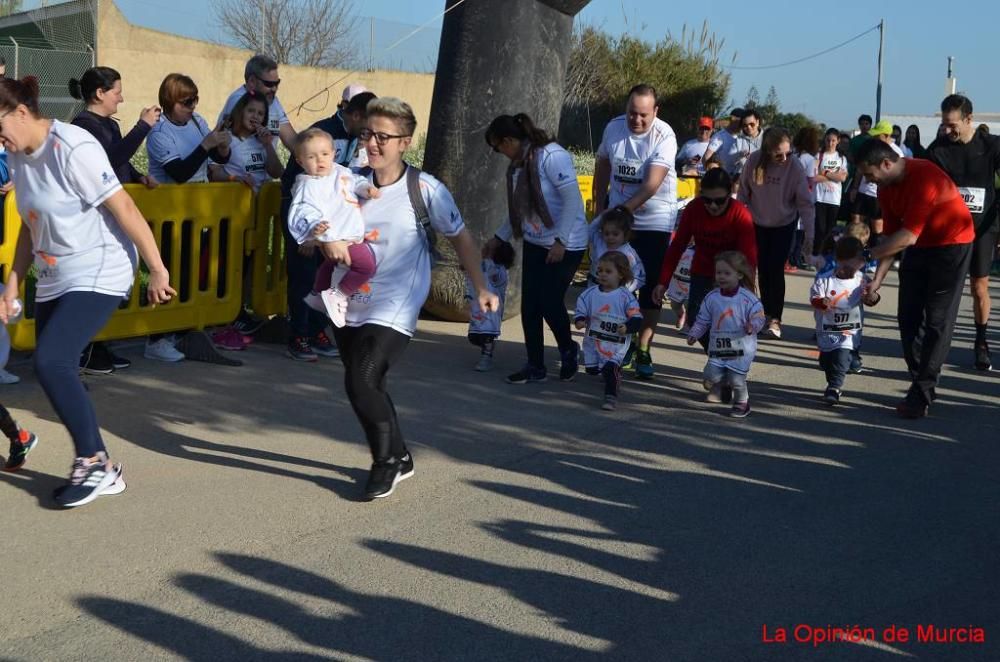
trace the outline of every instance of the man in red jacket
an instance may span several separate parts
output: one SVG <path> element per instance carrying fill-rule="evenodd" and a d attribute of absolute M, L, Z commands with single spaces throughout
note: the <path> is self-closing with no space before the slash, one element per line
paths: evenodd
<path fill-rule="evenodd" d="M 879 262 L 877 272 L 868 289 L 867 301 L 872 304 L 878 299 L 877 292 L 892 264 L 892 257 L 907 249 L 899 271 L 898 321 L 904 356 L 912 381 L 907 395 L 895 408 L 905 418 L 924 417 L 935 398 L 935 388 L 942 365 L 948 353 L 966 274 L 969 268 L 975 234 L 972 216 L 954 183 L 939 167 L 927 160 L 902 158 L 883 141 L 867 141 L 859 150 L 856 157 L 857 168 L 868 180 L 878 184 L 878 200 L 883 213 L 885 235 L 883 241 L 870 252 Z"/>

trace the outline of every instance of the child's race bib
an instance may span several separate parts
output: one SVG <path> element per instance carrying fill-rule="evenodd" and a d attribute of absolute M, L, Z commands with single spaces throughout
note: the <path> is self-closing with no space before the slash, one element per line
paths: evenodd
<path fill-rule="evenodd" d="M 588 331 L 588 336 L 600 341 L 624 344 L 627 340 L 627 336 L 620 335 L 620 330 L 626 323 L 616 318 L 596 316 L 591 319 Z"/>
<path fill-rule="evenodd" d="M 744 356 L 746 335 L 742 333 L 720 333 L 710 340 L 709 355 L 712 358 L 727 360 L 738 358 Z"/>
<path fill-rule="evenodd" d="M 829 332 L 841 332 L 861 329 L 861 307 L 855 307 L 847 310 L 839 309 L 828 310 L 824 315 L 822 330 Z"/>

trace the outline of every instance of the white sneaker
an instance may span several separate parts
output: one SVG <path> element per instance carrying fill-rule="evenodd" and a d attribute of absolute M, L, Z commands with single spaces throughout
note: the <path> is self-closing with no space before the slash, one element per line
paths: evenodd
<path fill-rule="evenodd" d="M 20 383 L 21 378 L 3 369 L 0 369 L 0 384 L 8 385 Z"/>
<path fill-rule="evenodd" d="M 325 311 L 334 326 L 338 328 L 343 328 L 346 324 L 346 316 L 348 301 L 348 297 L 342 293 L 337 289 L 329 289 L 323 291 L 320 295 L 325 306 Z"/>
<path fill-rule="evenodd" d="M 151 360 L 155 360 L 167 362 L 175 362 L 182 361 L 185 357 L 183 353 L 176 349 L 173 336 L 167 336 L 154 342 L 147 341 L 144 352 L 144 357 Z"/>
<path fill-rule="evenodd" d="M 318 312 L 326 316 L 327 312 L 320 294 L 311 292 L 303 298 L 304 303 L 317 312 Z"/>
<path fill-rule="evenodd" d="M 492 370 L 493 366 L 493 359 L 491 356 L 483 354 L 480 358 L 475 367 L 475 370 L 479 372 L 486 372 Z"/>

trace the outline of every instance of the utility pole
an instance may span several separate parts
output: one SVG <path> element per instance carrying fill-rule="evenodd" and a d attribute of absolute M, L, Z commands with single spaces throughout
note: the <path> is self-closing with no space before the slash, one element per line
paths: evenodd
<path fill-rule="evenodd" d="M 879 26 L 880 38 L 878 57 L 878 74 L 877 83 L 876 106 L 876 114 L 875 119 L 876 123 L 880 120 L 882 103 L 883 75 L 883 58 L 885 34 L 885 20 L 881 19 Z"/>

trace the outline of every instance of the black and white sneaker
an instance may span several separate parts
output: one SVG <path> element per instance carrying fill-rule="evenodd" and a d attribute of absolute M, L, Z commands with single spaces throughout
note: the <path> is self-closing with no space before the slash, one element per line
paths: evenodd
<path fill-rule="evenodd" d="M 115 369 L 115 365 L 112 361 L 110 353 L 104 347 L 103 343 L 90 343 L 81 354 L 79 367 L 82 373 L 86 374 L 95 375 L 99 374 L 108 375 L 113 373 Z"/>
<path fill-rule="evenodd" d="M 391 458 L 385 461 L 375 462 L 372 466 L 365 489 L 365 498 L 370 499 L 383 498 L 391 495 L 399 482 L 413 476 L 414 470 L 412 456 L 408 453 L 401 458 Z"/>
<path fill-rule="evenodd" d="M 578 371 L 579 364 L 578 362 L 580 350 L 579 344 L 574 341 L 572 347 L 565 351 L 560 351 L 561 360 L 560 373 L 560 381 L 570 381 L 574 379 Z"/>
<path fill-rule="evenodd" d="M 826 405 L 833 406 L 839 404 L 840 401 L 841 391 L 833 387 L 829 387 L 824 391 L 823 400 Z"/>
<path fill-rule="evenodd" d="M 547 372 L 545 368 L 537 368 L 528 364 L 519 371 L 507 376 L 505 380 L 508 384 L 516 384 L 539 383 L 547 381 Z"/>
<path fill-rule="evenodd" d="M 123 473 L 121 465 L 111 464 L 103 453 L 91 458 L 85 458 L 79 457 L 75 459 L 68 484 L 57 489 L 54 493 L 54 498 L 57 504 L 66 508 L 81 506 L 91 502 L 117 483 Z M 122 483 L 122 492 L 125 484 Z"/>
<path fill-rule="evenodd" d="M 981 342 L 977 342 L 974 347 L 975 361 L 975 369 L 983 371 L 987 371 L 991 370 L 992 365 L 990 349 L 985 340 Z"/>

